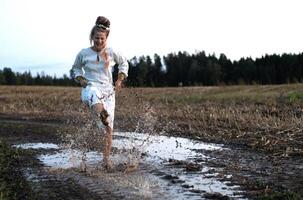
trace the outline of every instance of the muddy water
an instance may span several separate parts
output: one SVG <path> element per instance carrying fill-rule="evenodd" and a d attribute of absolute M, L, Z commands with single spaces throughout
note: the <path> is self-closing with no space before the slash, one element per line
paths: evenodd
<path fill-rule="evenodd" d="M 227 180 L 232 176 L 224 173 L 225 181 L 222 181 L 222 169 L 208 166 L 208 162 L 214 159 L 207 152 L 216 152 L 228 150 L 221 145 L 205 143 L 199 141 L 176 137 L 157 136 L 145 134 L 133 133 L 120 133 L 114 133 L 112 161 L 114 166 L 112 171 L 106 173 L 101 167 L 102 153 L 94 151 L 88 152 L 83 152 L 76 150 L 66 149 L 55 144 L 32 143 L 19 145 L 20 148 L 47 149 L 53 149 L 48 153 L 40 154 L 38 158 L 43 163 L 50 172 L 54 173 L 58 172 L 63 173 L 65 177 L 72 178 L 77 181 L 80 185 L 95 193 L 101 193 L 104 189 L 109 190 L 118 196 L 123 196 L 127 199 L 140 199 L 144 198 L 151 199 L 187 199 L 202 199 L 208 194 L 216 194 L 216 197 L 231 197 L 237 199 L 245 199 L 240 195 L 242 191 L 238 186 L 233 185 Z M 217 178 L 219 173 L 221 178 Z"/>

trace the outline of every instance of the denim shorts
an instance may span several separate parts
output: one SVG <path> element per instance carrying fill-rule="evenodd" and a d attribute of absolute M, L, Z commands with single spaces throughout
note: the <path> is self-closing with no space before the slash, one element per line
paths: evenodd
<path fill-rule="evenodd" d="M 115 102 L 115 93 L 114 88 L 112 85 L 98 84 L 89 84 L 84 88 L 82 88 L 81 93 L 81 98 L 82 102 L 86 104 L 87 106 L 91 107 L 96 104 L 100 103 L 103 104 L 105 110 L 108 112 L 110 121 L 109 125 L 112 129 L 113 127 L 114 118 Z"/>

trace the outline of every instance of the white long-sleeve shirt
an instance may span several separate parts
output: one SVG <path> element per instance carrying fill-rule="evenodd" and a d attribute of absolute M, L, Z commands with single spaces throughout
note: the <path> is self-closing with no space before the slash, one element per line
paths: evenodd
<path fill-rule="evenodd" d="M 105 64 L 101 56 L 99 54 L 99 62 L 97 62 L 97 57 L 98 53 L 90 48 L 85 48 L 80 51 L 76 57 L 75 61 L 72 67 L 72 74 L 73 78 L 77 78 L 77 77 L 81 76 L 88 80 L 89 84 L 99 83 L 106 84 L 113 84 L 112 72 L 114 64 L 118 64 L 119 73 L 124 73 L 128 77 L 128 72 L 129 66 L 127 60 L 118 53 L 114 52 L 111 48 L 107 48 L 106 50 L 109 56 L 109 67 L 107 68 L 103 65 Z"/>

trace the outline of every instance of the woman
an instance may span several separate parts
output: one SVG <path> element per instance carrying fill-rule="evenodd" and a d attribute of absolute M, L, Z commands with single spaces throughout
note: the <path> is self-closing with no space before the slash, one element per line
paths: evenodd
<path fill-rule="evenodd" d="M 115 91 L 120 91 L 122 82 L 128 76 L 128 64 L 127 60 L 107 46 L 107 40 L 110 30 L 110 21 L 105 17 L 99 16 L 96 21 L 95 26 L 91 29 L 90 38 L 91 47 L 83 49 L 78 53 L 72 68 L 72 73 L 75 80 L 77 82 L 81 85 L 82 89 L 81 94 L 81 99 L 85 104 L 89 106 L 96 120 L 97 125 L 102 133 L 105 133 L 103 143 L 103 164 L 106 169 L 110 168 L 111 164 L 109 159 L 112 143 L 113 124 L 114 120 L 115 98 Z M 113 87 L 112 69 L 115 64 L 118 64 L 118 77 L 115 83 L 115 87 Z"/>

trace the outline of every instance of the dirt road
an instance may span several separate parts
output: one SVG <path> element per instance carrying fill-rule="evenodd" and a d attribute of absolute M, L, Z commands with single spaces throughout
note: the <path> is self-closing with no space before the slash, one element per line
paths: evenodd
<path fill-rule="evenodd" d="M 288 197 L 294 199 L 303 194 L 302 157 L 288 157 L 278 158 L 270 154 L 250 150 L 243 146 L 233 146 L 205 143 L 201 141 L 177 137 L 171 137 L 133 133 L 115 132 L 114 137 L 114 149 L 112 157 L 114 167 L 112 171 L 106 171 L 99 166 L 103 155 L 97 151 L 86 152 L 85 162 L 83 162 L 83 153 L 63 147 L 57 133 L 60 123 L 43 123 L 36 121 L 14 119 L 1 120 L 0 137 L 29 153 L 24 156 L 23 172 L 32 187 L 41 199 L 252 199 L 264 197 Z"/>

